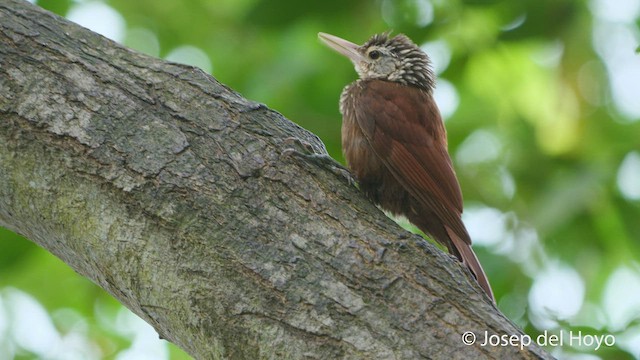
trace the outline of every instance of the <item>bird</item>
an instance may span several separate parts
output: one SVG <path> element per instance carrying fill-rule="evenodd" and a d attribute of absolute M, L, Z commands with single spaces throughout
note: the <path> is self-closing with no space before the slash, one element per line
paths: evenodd
<path fill-rule="evenodd" d="M 361 46 L 336 36 L 324 33 L 317 34 L 321 41 L 334 50 L 351 60 L 360 78 L 346 86 L 340 95 L 340 111 L 343 118 L 341 132 L 343 153 L 348 167 L 366 196 L 374 203 L 395 216 L 404 216 L 423 232 L 442 245 L 469 269 L 490 300 L 495 303 L 494 295 L 486 275 L 471 246 L 471 238 L 462 220 L 463 204 L 462 192 L 448 150 L 446 130 L 439 110 L 433 96 L 435 78 L 428 55 L 424 52 L 404 34 L 392 36 L 388 32 L 374 35 Z"/>

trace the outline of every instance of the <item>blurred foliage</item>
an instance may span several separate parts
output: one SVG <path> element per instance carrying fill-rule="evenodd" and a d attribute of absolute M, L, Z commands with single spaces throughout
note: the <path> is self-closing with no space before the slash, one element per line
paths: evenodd
<path fill-rule="evenodd" d="M 620 57 L 610 58 L 613 50 L 636 57 L 629 66 L 640 69 L 638 53 L 638 1 L 608 2 L 609 6 L 630 5 L 632 20 L 609 18 L 600 13 L 606 0 L 456 0 L 300 1 L 234 0 L 136 0 L 112 0 L 105 2 L 121 15 L 127 25 L 121 43 L 163 58 L 186 44 L 200 49 L 209 57 L 215 77 L 247 97 L 264 103 L 321 137 L 333 157 L 342 161 L 340 146 L 340 116 L 337 106 L 341 88 L 356 78 L 351 63 L 320 44 L 316 35 L 321 30 L 362 44 L 372 33 L 390 30 L 406 33 L 418 44 L 436 44 L 443 54 L 430 54 L 440 70 L 440 88 L 454 89 L 442 99 L 453 101 L 452 115 L 446 119 L 450 149 L 463 190 L 468 224 L 476 242 L 476 249 L 492 283 L 500 309 L 533 337 L 548 331 L 581 330 L 587 334 L 616 334 L 617 344 L 597 351 L 587 346 L 566 346 L 548 349 L 560 358 L 585 353 L 608 359 L 640 358 L 640 301 L 619 298 L 624 291 L 640 299 L 640 196 L 637 192 L 640 168 L 636 160 L 640 149 L 640 115 L 626 110 L 614 85 Z M 31 243 L 0 228 L 0 288 L 15 287 L 35 297 L 50 313 L 68 307 L 88 320 L 91 336 L 108 359 L 132 344 L 96 320 L 96 304 L 114 303 L 104 292 Z M 544 282 L 541 274 L 557 265 L 573 278 L 576 291 Z M 74 6 L 88 1 L 40 0 L 39 5 L 64 16 Z M 602 41 L 601 33 L 618 40 L 616 31 L 632 33 L 636 40 L 631 44 Z M 171 358 L 179 359 L 187 356 L 171 346 Z M 108 316 L 117 316 L 117 307 L 112 306 Z M 622 170 L 628 158 L 629 170 Z M 631 191 L 619 184 L 631 184 Z M 62 330 L 63 320 L 55 323 Z"/>

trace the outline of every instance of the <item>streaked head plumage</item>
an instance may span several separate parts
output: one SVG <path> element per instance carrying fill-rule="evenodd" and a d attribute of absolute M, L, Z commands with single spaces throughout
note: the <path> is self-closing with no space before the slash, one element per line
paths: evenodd
<path fill-rule="evenodd" d="M 392 37 L 389 33 L 385 33 L 373 35 L 367 42 L 359 46 L 331 35 L 320 33 L 320 38 L 328 45 L 349 58 L 353 63 L 361 79 L 380 79 L 397 82 L 431 91 L 434 85 L 434 75 L 431 69 L 429 57 L 414 43 L 407 36 L 400 34 Z"/>

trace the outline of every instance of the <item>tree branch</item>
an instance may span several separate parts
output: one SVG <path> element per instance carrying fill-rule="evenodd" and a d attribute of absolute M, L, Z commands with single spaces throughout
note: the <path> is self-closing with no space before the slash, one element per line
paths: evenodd
<path fill-rule="evenodd" d="M 31 239 L 98 284 L 150 324 L 163 336 L 199 359 L 310 358 L 314 359 L 519 358 L 550 358 L 537 347 L 463 346 L 461 335 L 471 330 L 481 339 L 485 334 L 523 334 L 490 304 L 459 264 L 427 242 L 402 230 L 362 197 L 358 190 L 330 172 L 299 159 L 281 156 L 286 138 L 296 137 L 312 144 L 318 153 L 326 152 L 318 138 L 265 107 L 245 99 L 196 68 L 170 63 L 134 52 L 24 1 L 6 0 L 0 4 L 0 224 Z"/>

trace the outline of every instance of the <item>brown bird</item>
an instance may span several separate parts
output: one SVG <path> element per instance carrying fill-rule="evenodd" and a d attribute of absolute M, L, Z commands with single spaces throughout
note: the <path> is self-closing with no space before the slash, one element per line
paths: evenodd
<path fill-rule="evenodd" d="M 346 86 L 340 97 L 340 110 L 343 116 L 342 131 L 342 148 L 349 167 L 363 191 L 372 201 L 393 214 L 405 216 L 413 224 L 444 246 L 471 270 L 477 281 L 491 299 L 495 301 L 487 278 L 471 246 L 471 239 L 461 219 L 463 204 L 461 190 L 447 148 L 446 131 L 439 111 L 432 95 L 435 79 L 428 56 L 405 35 L 390 37 L 387 33 L 375 35 L 361 46 L 325 33 L 319 33 L 319 38 L 330 47 L 349 58 L 353 63 L 360 79 Z"/>

